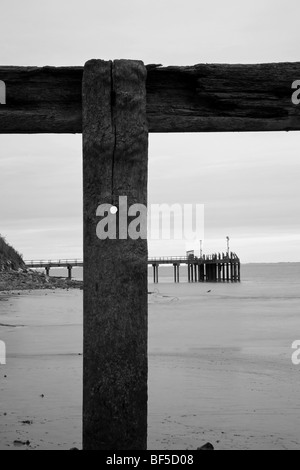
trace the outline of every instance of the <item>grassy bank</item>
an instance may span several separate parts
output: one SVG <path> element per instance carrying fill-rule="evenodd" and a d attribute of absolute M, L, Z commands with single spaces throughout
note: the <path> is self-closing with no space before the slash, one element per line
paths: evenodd
<path fill-rule="evenodd" d="M 16 271 L 25 268 L 25 266 L 22 256 L 11 246 L 6 242 L 5 238 L 0 235 L 0 272 L 3 272 L 12 270 Z"/>

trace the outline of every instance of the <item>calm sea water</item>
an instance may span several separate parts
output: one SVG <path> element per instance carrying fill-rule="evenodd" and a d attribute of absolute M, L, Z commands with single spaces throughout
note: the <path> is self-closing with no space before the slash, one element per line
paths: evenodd
<path fill-rule="evenodd" d="M 149 449 L 194 449 L 208 441 L 220 449 L 300 449 L 300 367 L 292 365 L 292 343 L 300 337 L 300 264 L 243 265 L 241 284 L 188 284 L 182 268 L 182 283 L 174 285 L 172 268 L 160 268 L 160 284 L 149 284 L 149 357 Z M 82 306 L 82 291 L 43 292 L 10 296 L 0 302 L 0 339 L 6 342 L 8 352 L 7 365 L 0 368 L 0 449 L 12 448 L 15 440 L 30 441 L 32 448 L 43 449 L 81 447 L 82 359 Z M 21 423 L 25 420 L 33 421 L 29 427 Z"/>

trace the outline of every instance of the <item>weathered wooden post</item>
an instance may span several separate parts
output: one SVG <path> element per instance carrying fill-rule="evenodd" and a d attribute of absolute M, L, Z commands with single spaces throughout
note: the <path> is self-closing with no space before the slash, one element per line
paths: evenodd
<path fill-rule="evenodd" d="M 148 136 L 146 116 L 146 69 L 142 62 L 126 61 L 105 62 L 93 59 L 85 65 L 83 80 L 83 166 L 84 188 L 84 381 L 83 412 L 83 450 L 144 450 L 147 444 L 147 337 L 148 333 L 147 308 L 147 239 L 121 239 L 124 235 L 124 226 L 121 236 L 116 239 L 98 239 L 96 228 L 100 220 L 96 215 L 98 206 L 105 203 L 119 208 L 119 196 L 127 196 L 128 208 L 133 204 L 147 204 Z"/>

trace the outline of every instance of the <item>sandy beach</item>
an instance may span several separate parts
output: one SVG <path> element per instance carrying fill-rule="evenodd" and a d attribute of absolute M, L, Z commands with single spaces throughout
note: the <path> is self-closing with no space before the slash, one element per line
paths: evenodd
<path fill-rule="evenodd" d="M 149 291 L 154 292 L 149 298 L 149 429 L 148 448 L 154 450 L 195 449 L 209 441 L 219 450 L 242 449 L 299 449 L 300 397 L 300 369 L 291 363 L 292 342 L 300 338 L 299 283 L 293 271 L 293 281 L 284 281 L 274 275 L 268 282 L 253 281 L 250 275 L 240 284 L 170 284 L 167 277 L 159 286 L 149 285 Z M 7 366 L 0 366 L 0 449 L 60 449 L 81 448 L 82 312 L 82 292 L 78 290 L 68 291 L 50 291 L 20 292 L 0 297 L 0 338 L 7 346 Z"/>
<path fill-rule="evenodd" d="M 83 292 L 75 290 L 71 292 L 61 291 L 46 292 L 42 291 L 16 293 L 1 301 L 0 323 L 5 326 L 0 327 L 0 337 L 7 345 L 7 366 L 0 366 L 0 449 L 12 448 L 23 449 L 29 447 L 18 444 L 14 445 L 14 441 L 25 442 L 29 440 L 31 449 L 67 449 L 81 446 L 81 403 L 82 357 L 77 354 L 82 353 L 82 315 L 80 307 Z M 7 308 L 10 313 L 8 316 L 3 313 Z M 25 420 L 33 424 L 22 424 Z M 79 302 L 79 310 L 75 307 Z"/>

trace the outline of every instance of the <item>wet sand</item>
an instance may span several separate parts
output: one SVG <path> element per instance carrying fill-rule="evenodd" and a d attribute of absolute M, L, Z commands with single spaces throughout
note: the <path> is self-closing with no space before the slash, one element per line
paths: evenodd
<path fill-rule="evenodd" d="M 80 306 L 82 302 L 82 292 L 74 290 L 70 292 L 62 291 L 47 292 L 43 291 L 16 294 L 7 301 L 0 304 L 0 323 L 14 326 L 0 327 L 0 337 L 7 345 L 7 366 L 0 366 L 0 449 L 25 449 L 29 446 L 13 445 L 15 441 L 30 442 L 30 449 L 67 449 L 81 446 L 81 408 L 82 356 L 77 355 L 82 353 L 82 314 Z M 33 424 L 22 424 L 23 421 L 29 421 Z M 4 310 L 9 313 L 3 315 Z"/>
<path fill-rule="evenodd" d="M 148 448 L 155 450 L 195 449 L 209 441 L 218 449 L 300 449 L 300 367 L 293 366 L 291 360 L 293 341 L 300 338 L 299 285 L 255 285 L 248 283 L 237 285 L 177 285 L 165 283 L 158 286 L 159 292 L 150 296 L 149 317 L 149 431 Z M 81 448 L 82 355 L 82 291 L 67 291 L 22 293 L 0 301 L 0 324 L 9 326 L 0 326 L 0 339 L 6 342 L 8 355 L 6 366 L 0 366 L 0 449 L 58 449 Z M 154 292 L 157 287 L 150 284 L 149 290 Z M 20 444 L 30 440 L 30 446 Z"/>

